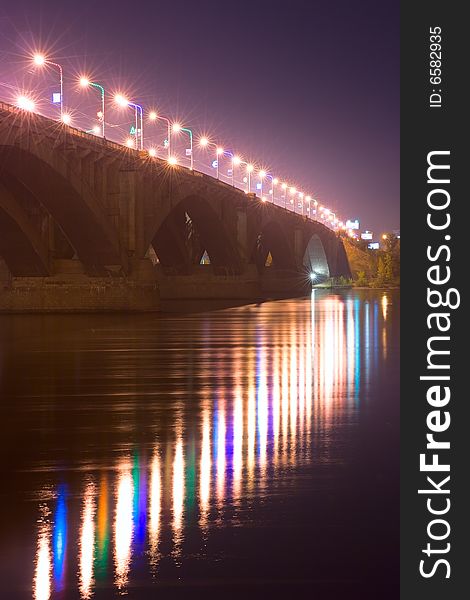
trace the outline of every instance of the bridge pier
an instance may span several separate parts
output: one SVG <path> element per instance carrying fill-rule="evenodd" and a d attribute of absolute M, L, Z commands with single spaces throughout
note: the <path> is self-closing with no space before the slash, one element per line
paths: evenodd
<path fill-rule="evenodd" d="M 83 264 L 77 260 L 59 259 L 54 261 L 54 274 L 47 277 L 13 277 L 4 263 L 0 258 L 0 312 L 111 312 L 116 311 L 129 312 L 160 311 L 160 299 L 159 286 L 152 265 L 146 261 L 138 261 L 143 264 L 135 265 L 132 276 L 124 276 L 120 273 L 110 274 L 105 277 L 90 277 L 85 271 Z"/>

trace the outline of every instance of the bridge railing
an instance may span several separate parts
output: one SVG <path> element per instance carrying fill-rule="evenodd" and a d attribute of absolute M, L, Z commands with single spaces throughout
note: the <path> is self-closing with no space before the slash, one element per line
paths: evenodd
<path fill-rule="evenodd" d="M 108 139 L 69 125 L 61 123 L 61 126 L 69 133 L 77 137 L 87 141 L 91 141 L 96 145 L 108 149 L 112 149 L 120 153 L 125 152 L 129 154 L 136 155 L 141 159 L 147 161 L 149 160 L 149 155 L 147 150 L 136 150 L 123 145 Z M 183 165 L 177 164 L 172 167 L 176 169 L 183 169 L 194 176 L 206 178 L 212 183 L 217 182 L 217 184 L 228 189 L 236 189 L 250 197 L 262 201 L 262 199 L 253 192 L 248 192 L 240 188 L 199 170 L 190 168 Z M 300 213 L 284 205 L 275 202 L 275 197 L 271 200 L 266 200 L 266 204 L 271 204 L 291 214 L 295 214 L 307 221 L 314 221 L 320 223 L 332 231 L 335 231 L 328 224 L 322 221 L 315 216 Z M 0 110 L 6 111 L 13 114 L 26 114 L 33 118 L 39 117 L 53 123 L 58 122 L 38 112 L 28 113 L 11 104 L 0 101 Z M 163 159 L 158 157 L 152 157 L 153 161 L 167 162 Z"/>

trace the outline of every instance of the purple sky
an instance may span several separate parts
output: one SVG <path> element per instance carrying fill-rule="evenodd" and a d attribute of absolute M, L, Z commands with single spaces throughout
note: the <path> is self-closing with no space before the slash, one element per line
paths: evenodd
<path fill-rule="evenodd" d="M 67 65 L 67 73 L 90 71 L 110 89 L 120 88 L 132 93 L 135 100 L 154 105 L 198 131 L 204 130 L 242 154 L 270 168 L 275 174 L 314 195 L 322 203 L 338 211 L 343 218 L 360 217 L 362 227 L 377 232 L 399 228 L 399 2 L 395 0 L 351 0 L 270 1 L 154 0 L 150 2 L 112 1 L 48 2 L 19 0 L 0 6 L 0 83 L 11 82 L 25 66 L 25 55 L 36 46 Z M 7 88 L 0 86 L 0 97 L 7 98 Z"/>

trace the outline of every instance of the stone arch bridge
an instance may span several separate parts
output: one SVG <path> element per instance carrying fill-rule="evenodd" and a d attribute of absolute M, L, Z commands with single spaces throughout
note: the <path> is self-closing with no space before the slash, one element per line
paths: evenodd
<path fill-rule="evenodd" d="M 234 298 L 252 300 L 276 295 L 291 296 L 305 293 L 309 285 L 309 272 L 314 271 L 319 279 L 340 276 L 350 277 L 350 271 L 342 240 L 326 226 L 254 197 L 206 175 L 156 159 L 35 114 L 26 113 L 6 104 L 0 104 L 0 310 L 158 310 L 160 298 Z"/>

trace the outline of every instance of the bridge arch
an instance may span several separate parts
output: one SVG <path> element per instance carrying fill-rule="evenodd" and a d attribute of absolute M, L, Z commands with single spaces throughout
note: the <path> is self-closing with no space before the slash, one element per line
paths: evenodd
<path fill-rule="evenodd" d="M 259 269 L 263 269 L 269 261 L 274 268 L 284 270 L 295 270 L 296 268 L 294 253 L 288 238 L 283 228 L 277 220 L 270 220 L 262 224 L 256 239 L 252 255 L 252 259 Z"/>
<path fill-rule="evenodd" d="M 13 276 L 45 276 L 50 275 L 48 255 L 48 250 L 38 231 L 25 212 L 8 189 L 0 183 L 0 255 L 4 260 Z"/>
<path fill-rule="evenodd" d="M 74 249 L 78 257 L 85 265 L 95 267 L 108 265 L 123 264 L 117 237 L 108 224 L 96 198 L 74 171 L 66 157 L 57 148 L 53 151 L 42 142 L 35 143 L 31 142 L 28 148 L 8 143 L 0 144 L 0 183 L 12 182 L 16 192 L 22 188 L 48 212 L 59 226 Z"/>
<path fill-rule="evenodd" d="M 151 243 L 159 259 L 163 266 L 182 268 L 199 263 L 206 250 L 209 256 L 211 265 L 216 268 L 225 268 L 234 271 L 239 270 L 241 263 L 239 253 L 222 219 L 212 205 L 201 194 L 193 194 L 182 197 L 156 228 L 151 239 Z"/>
<path fill-rule="evenodd" d="M 324 245 L 319 235 L 315 233 L 310 237 L 305 250 L 302 263 L 304 268 L 309 274 L 313 274 L 315 278 L 314 281 L 320 283 L 329 278 L 331 274 L 327 256 Z"/>

